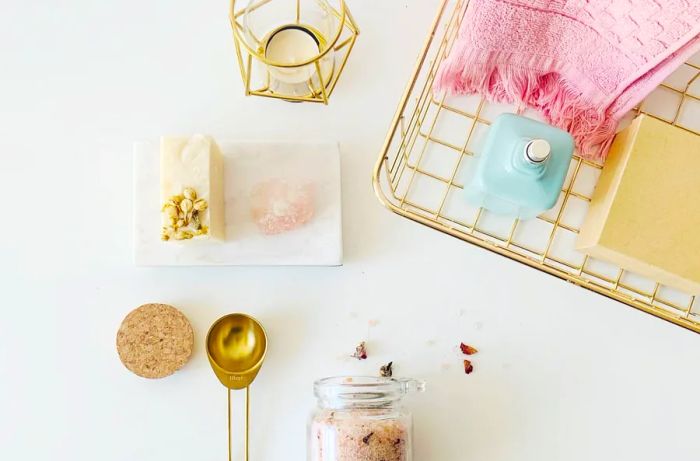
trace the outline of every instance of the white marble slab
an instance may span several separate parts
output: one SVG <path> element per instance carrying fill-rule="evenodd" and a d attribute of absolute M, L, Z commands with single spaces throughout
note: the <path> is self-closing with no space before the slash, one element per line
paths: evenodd
<path fill-rule="evenodd" d="M 342 231 L 340 157 L 337 143 L 258 143 L 218 142 L 224 154 L 224 167 L 226 222 L 226 241 L 206 241 L 164 242 L 160 240 L 159 143 L 155 141 L 134 143 L 134 262 L 139 266 L 300 265 L 335 266 L 342 264 Z M 310 222 L 295 230 L 276 235 L 265 235 L 259 232 L 251 217 L 250 208 L 250 192 L 257 183 L 276 178 L 314 183 L 315 192 L 315 213 Z"/>

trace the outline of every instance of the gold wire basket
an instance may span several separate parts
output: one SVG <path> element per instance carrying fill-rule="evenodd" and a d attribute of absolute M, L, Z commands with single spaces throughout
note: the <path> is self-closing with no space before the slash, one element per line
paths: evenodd
<path fill-rule="evenodd" d="M 602 165 L 574 156 L 557 206 L 534 220 L 520 221 L 495 215 L 482 209 L 470 207 L 462 198 L 463 180 L 475 154 L 479 153 L 490 122 L 502 112 L 514 112 L 538 118 L 536 113 L 522 107 L 491 103 L 478 96 L 457 97 L 433 94 L 432 87 L 439 65 L 448 53 L 457 35 L 469 0 L 443 0 L 407 88 L 401 100 L 373 174 L 375 192 L 383 205 L 399 215 L 578 285 L 694 331 L 700 333 L 700 302 L 691 296 L 574 250 L 574 242 L 584 218 Z M 700 54 L 685 64 L 651 94 L 637 110 L 700 135 Z"/>

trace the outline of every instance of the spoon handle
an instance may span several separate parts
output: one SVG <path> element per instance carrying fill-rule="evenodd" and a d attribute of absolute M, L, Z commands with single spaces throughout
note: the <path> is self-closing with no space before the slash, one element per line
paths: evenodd
<path fill-rule="evenodd" d="M 249 461 L 249 424 L 250 402 L 250 386 L 246 386 L 245 410 L 245 461 Z"/>
<path fill-rule="evenodd" d="M 244 428 L 245 432 L 245 438 L 244 451 L 245 461 L 249 461 L 249 425 L 250 403 L 250 386 L 246 387 L 245 402 L 245 424 Z M 231 407 L 231 391 L 230 387 L 227 391 L 228 404 L 227 406 L 228 410 L 227 414 L 228 430 L 228 461 L 232 461 L 232 427 L 231 418 L 232 414 Z"/>
<path fill-rule="evenodd" d="M 228 406 L 227 404 L 228 412 L 227 414 L 228 416 L 228 461 L 232 461 L 231 430 L 231 389 L 227 389 L 228 401 Z"/>

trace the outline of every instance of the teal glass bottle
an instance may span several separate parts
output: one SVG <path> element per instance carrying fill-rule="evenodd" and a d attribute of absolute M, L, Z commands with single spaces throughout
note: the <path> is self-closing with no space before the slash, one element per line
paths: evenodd
<path fill-rule="evenodd" d="M 477 163 L 471 177 L 465 186 L 465 194 L 470 203 L 496 213 L 522 219 L 530 219 L 555 206 L 564 182 L 574 152 L 574 140 L 567 132 L 541 122 L 513 114 L 503 114 L 498 117 L 491 126 L 481 155 L 475 159 Z"/>

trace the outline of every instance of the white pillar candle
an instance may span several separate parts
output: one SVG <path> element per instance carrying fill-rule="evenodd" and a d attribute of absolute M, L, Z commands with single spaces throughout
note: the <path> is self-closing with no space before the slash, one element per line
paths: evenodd
<path fill-rule="evenodd" d="M 303 26 L 295 25 L 283 26 L 283 27 L 272 33 L 266 44 L 265 51 L 266 58 L 272 62 L 284 64 L 298 64 L 310 60 L 319 54 L 320 50 L 318 39 L 312 32 Z M 299 84 L 307 81 L 317 72 L 314 63 L 305 66 L 288 68 L 269 66 L 270 73 L 273 77 L 282 82 L 292 84 Z"/>

